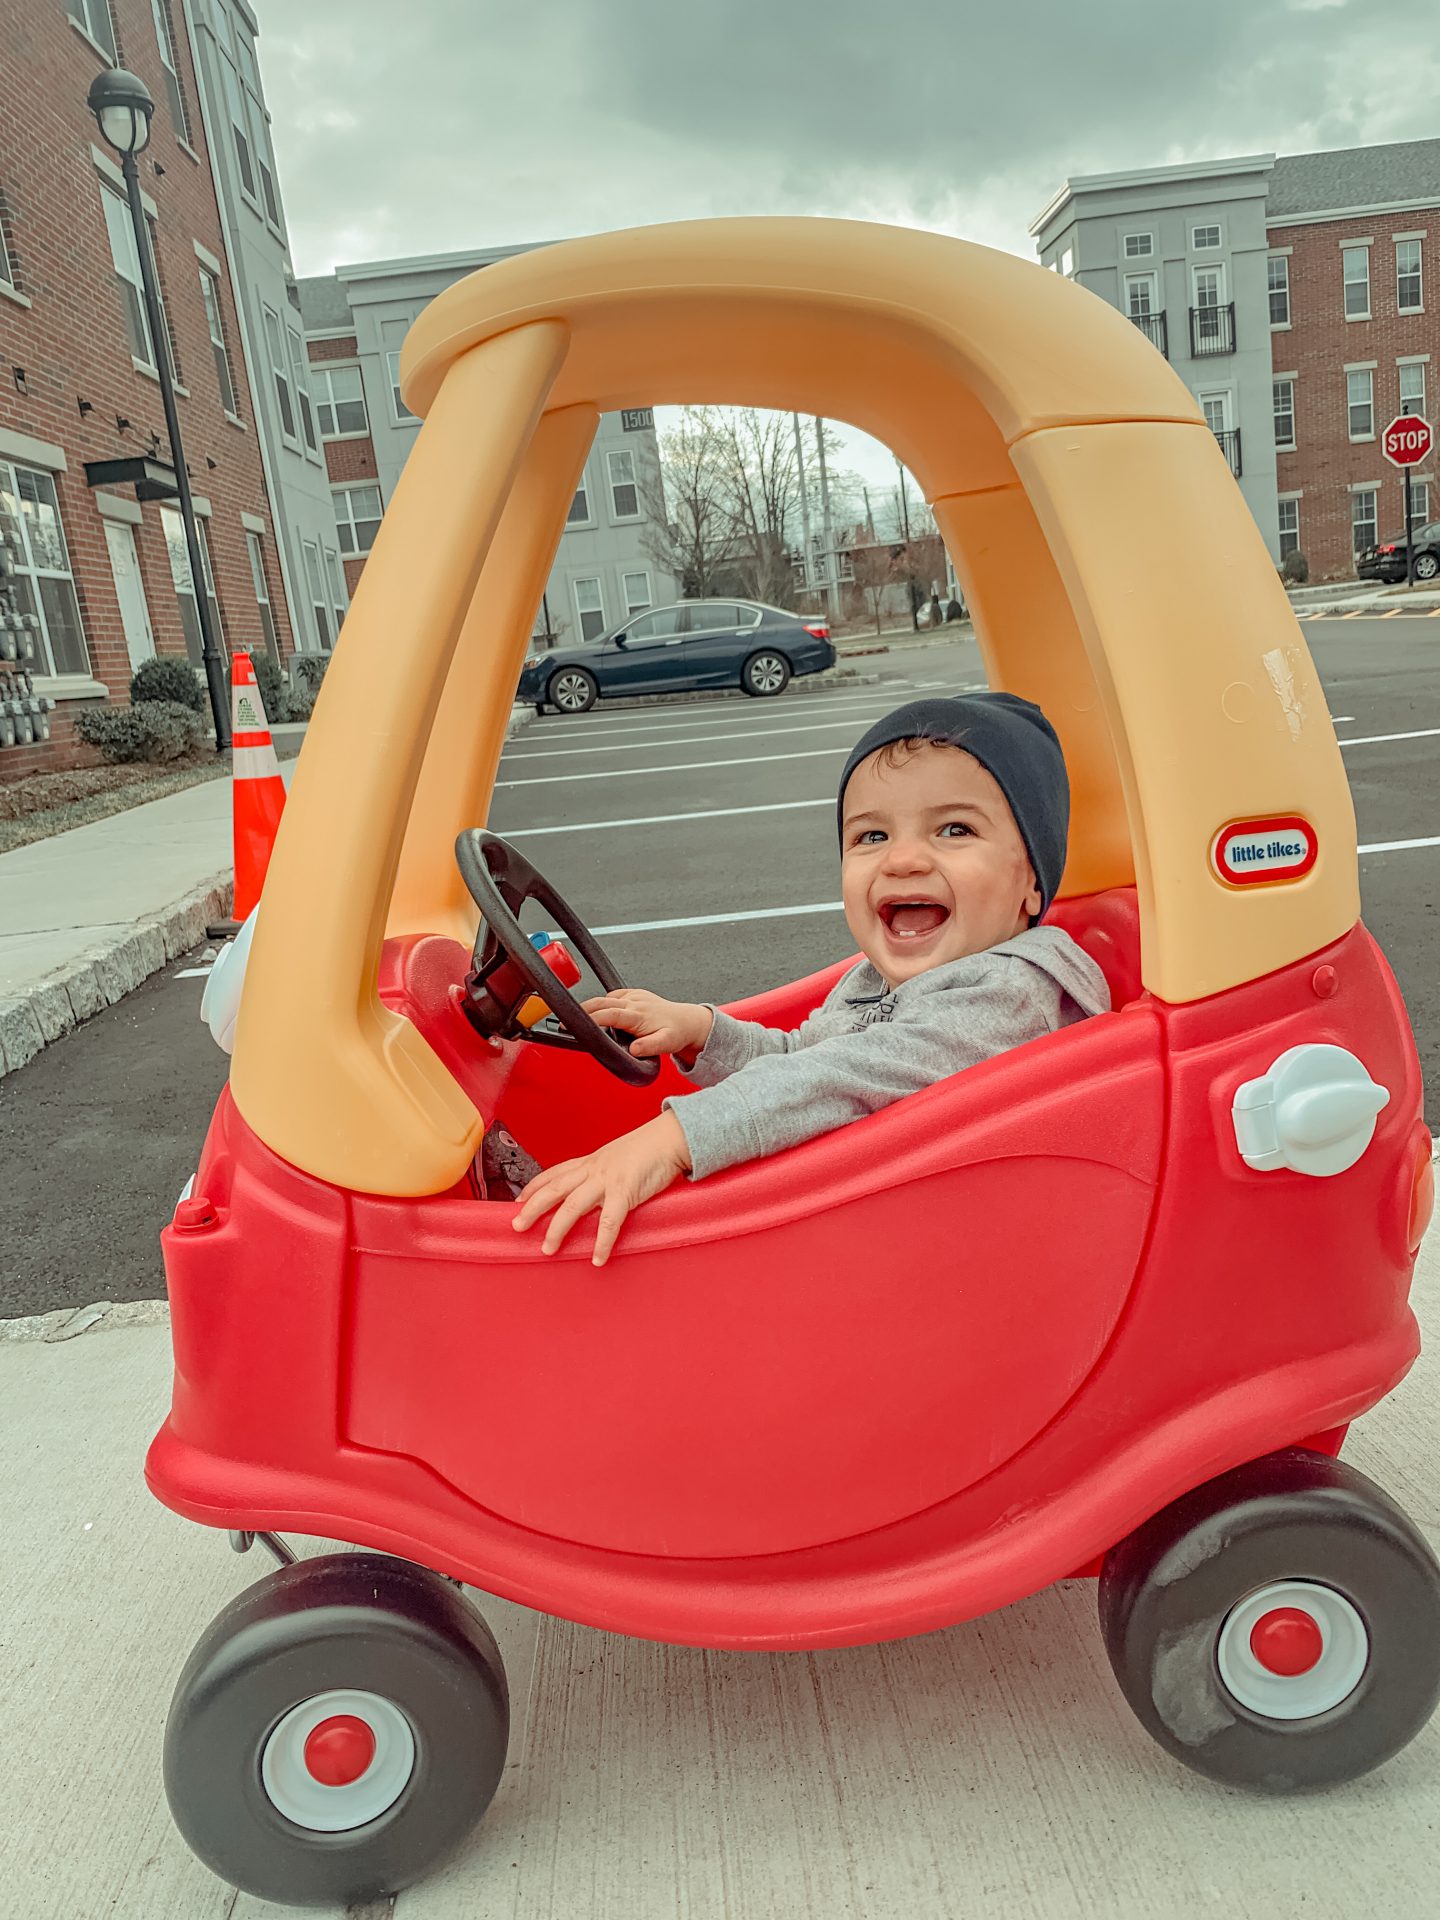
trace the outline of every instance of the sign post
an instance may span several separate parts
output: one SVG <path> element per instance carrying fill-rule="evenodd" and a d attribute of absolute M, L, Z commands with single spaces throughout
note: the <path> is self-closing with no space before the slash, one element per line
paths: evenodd
<path fill-rule="evenodd" d="M 1414 584 L 1413 555 L 1412 472 L 1431 452 L 1433 437 L 1429 422 L 1417 416 L 1402 413 L 1388 424 L 1381 437 L 1382 451 L 1387 460 L 1404 471 L 1404 529 L 1407 586 Z"/>

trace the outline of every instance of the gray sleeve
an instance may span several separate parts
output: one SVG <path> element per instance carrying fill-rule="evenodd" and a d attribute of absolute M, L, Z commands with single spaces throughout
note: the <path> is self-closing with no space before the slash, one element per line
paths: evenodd
<path fill-rule="evenodd" d="M 696 1179 L 743 1161 L 769 1155 L 857 1120 L 960 1070 L 1052 1029 L 1057 989 L 1033 968 L 1025 967 L 1034 989 L 1025 992 L 1012 969 L 991 971 L 964 988 L 925 998 L 909 1016 L 829 1036 L 801 1049 L 758 1053 L 721 1083 L 664 1101 L 683 1127 Z"/>
<path fill-rule="evenodd" d="M 728 1078 L 753 1061 L 765 1055 L 789 1050 L 796 1036 L 749 1021 L 740 1020 L 712 1006 L 713 1021 L 711 1033 L 689 1069 L 681 1068 L 697 1087 L 710 1087 Z"/>

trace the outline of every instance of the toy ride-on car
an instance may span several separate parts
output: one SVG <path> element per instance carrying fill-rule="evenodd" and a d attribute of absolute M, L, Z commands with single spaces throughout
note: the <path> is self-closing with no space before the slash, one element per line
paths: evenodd
<path fill-rule="evenodd" d="M 423 425 L 374 546 L 300 758 L 259 910 L 224 977 L 239 1006 L 230 1080 L 164 1242 L 174 1344 L 173 1406 L 148 1455 L 149 1485 L 178 1514 L 289 1556 L 286 1531 L 360 1548 L 280 1565 L 218 1616 L 181 1675 L 166 1734 L 166 1788 L 184 1837 L 220 1875 L 273 1900 L 336 1901 L 400 1888 L 458 1844 L 495 1790 L 506 1753 L 506 1685 L 494 1643 L 460 1583 L 607 1630 L 718 1649 L 830 1648 L 948 1628 L 1079 1572 L 1097 1572 L 1106 1650 L 1138 1718 L 1173 1756 L 1222 1781 L 1277 1791 L 1348 1779 L 1394 1754 L 1428 1718 L 1440 1689 L 1440 1577 L 1429 1547 L 1382 1491 L 1337 1458 L 1347 1425 L 1391 1392 L 1419 1349 L 1407 1292 L 1433 1197 L 1417 1055 L 1396 982 L 1360 918 L 1354 814 L 1324 695 L 1263 543 L 1195 401 L 1124 317 L 1068 282 L 1009 256 L 930 234 L 838 222 L 735 220 L 631 231 L 555 246 L 486 268 L 438 296 L 410 331 L 401 382 Z M 1114 1010 L 1030 1043 L 784 1154 L 673 1188 L 633 1215 L 603 1276 L 580 1232 L 551 1260 L 471 1178 L 483 1130 L 500 1119 L 543 1161 L 586 1151 L 651 1116 L 681 1081 L 598 1030 L 519 924 L 530 899 L 609 986 L 618 976 L 578 915 L 512 847 L 483 829 L 518 670 L 599 411 L 701 398 L 849 419 L 892 444 L 925 488 L 970 606 L 991 682 L 1040 702 L 1062 736 L 1075 795 L 1068 871 L 1051 914 L 1104 968 Z M 794 1025 L 837 978 L 837 966 L 744 1003 L 746 1016 Z M 1179 589 L 1167 558 L 1177 503 L 1208 546 Z"/>

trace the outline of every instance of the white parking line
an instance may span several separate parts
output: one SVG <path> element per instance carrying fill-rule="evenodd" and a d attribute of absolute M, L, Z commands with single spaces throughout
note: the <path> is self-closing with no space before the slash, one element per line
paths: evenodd
<path fill-rule="evenodd" d="M 799 726 L 783 725 L 713 734 L 683 735 L 662 740 L 610 743 L 597 745 L 544 747 L 532 752 L 512 752 L 508 757 L 509 762 L 568 754 L 627 751 L 645 751 L 653 747 L 668 749 L 690 744 L 713 745 L 732 739 L 788 739 L 798 734 L 826 730 L 853 729 L 857 723 L 853 716 L 842 719 L 809 723 Z"/>
<path fill-rule="evenodd" d="M 819 798 L 777 803 L 760 803 L 747 806 L 720 808 L 600 821 L 584 821 L 564 825 L 514 829 L 504 832 L 505 839 L 643 826 L 817 807 L 835 807 L 834 797 L 826 795 Z"/>
<path fill-rule="evenodd" d="M 1440 728 L 1435 728 L 1386 735 L 1361 737 L 1339 741 L 1339 745 L 1343 748 L 1365 744 L 1378 744 L 1409 740 L 1440 735 Z"/>
<path fill-rule="evenodd" d="M 496 790 L 540 784 L 554 784 L 606 778 L 624 779 L 652 774 L 685 773 L 715 768 L 740 767 L 790 761 L 801 758 L 833 756 L 847 749 L 843 744 L 835 747 L 803 750 L 797 753 L 738 757 L 729 759 L 636 768 L 611 768 L 589 772 L 529 776 L 514 780 L 496 781 Z"/>
<path fill-rule="evenodd" d="M 803 905 L 609 925 L 592 929 L 597 936 L 608 936 L 793 917 L 840 913 L 844 911 L 842 902 L 823 902 Z M 1363 845 L 1356 850 L 1363 855 L 1440 846 L 1440 836 L 1430 838 Z"/>

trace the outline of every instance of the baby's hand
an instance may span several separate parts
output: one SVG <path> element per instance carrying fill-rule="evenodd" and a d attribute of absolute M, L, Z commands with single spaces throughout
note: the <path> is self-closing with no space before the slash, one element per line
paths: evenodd
<path fill-rule="evenodd" d="M 668 1111 L 586 1156 L 560 1163 L 539 1173 L 519 1194 L 519 1210 L 512 1224 L 516 1231 L 524 1231 L 553 1209 L 542 1250 L 551 1255 L 559 1249 L 571 1228 L 587 1213 L 598 1208 L 600 1215 L 592 1258 L 594 1266 L 604 1266 L 629 1211 L 664 1190 L 691 1165 L 683 1128 Z"/>
<path fill-rule="evenodd" d="M 602 1028 L 618 1029 L 635 1036 L 629 1050 L 637 1058 L 671 1053 L 693 1056 L 704 1047 L 714 1020 L 710 1007 L 668 1001 L 647 990 L 626 988 L 584 1001 L 584 1008 Z"/>

